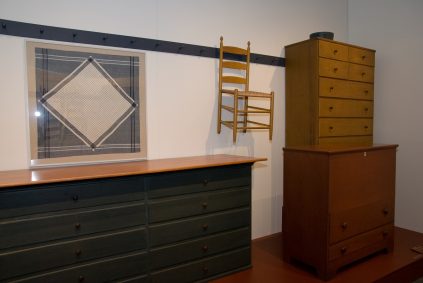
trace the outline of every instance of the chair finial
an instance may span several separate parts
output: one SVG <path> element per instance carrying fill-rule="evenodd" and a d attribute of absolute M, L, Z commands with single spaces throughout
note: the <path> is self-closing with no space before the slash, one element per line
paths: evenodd
<path fill-rule="evenodd" d="M 223 36 L 220 36 L 220 41 L 223 42 Z"/>
<path fill-rule="evenodd" d="M 250 47 L 250 41 L 247 42 L 248 47 Z"/>

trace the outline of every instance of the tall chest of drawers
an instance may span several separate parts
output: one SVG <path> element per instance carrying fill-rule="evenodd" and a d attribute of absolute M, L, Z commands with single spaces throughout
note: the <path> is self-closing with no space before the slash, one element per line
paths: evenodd
<path fill-rule="evenodd" d="M 262 159 L 222 155 L 76 167 L 0 172 L 0 282 L 192 282 L 203 281 L 249 267 L 251 262 L 250 255 L 251 227 L 251 164 Z"/>
<path fill-rule="evenodd" d="M 371 145 L 373 140 L 373 90 L 375 51 L 370 49 L 325 39 L 312 39 L 293 44 L 285 47 L 286 67 L 286 146 L 322 144 L 348 144 Z"/>
<path fill-rule="evenodd" d="M 289 147 L 284 149 L 284 185 L 283 218 L 282 226 L 284 259 L 288 261 L 295 259 L 303 262 L 315 268 L 320 278 L 331 279 L 339 268 L 380 250 L 391 250 L 393 246 L 393 233 L 395 185 L 395 173 L 396 145 L 387 145 L 355 147 L 317 145 L 316 146 Z"/>

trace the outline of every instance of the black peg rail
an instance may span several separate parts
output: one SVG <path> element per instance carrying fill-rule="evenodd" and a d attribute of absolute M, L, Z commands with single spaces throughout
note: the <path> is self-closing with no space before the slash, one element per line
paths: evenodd
<path fill-rule="evenodd" d="M 73 29 L 41 25 L 0 19 L 1 26 L 0 29 L 0 34 L 29 38 L 47 40 L 75 43 L 88 44 L 142 50 L 171 53 L 212 58 L 219 58 L 219 48 L 188 44 L 168 41 L 104 33 Z M 280 57 L 251 53 L 250 61 L 253 63 L 283 67 L 285 66 L 285 59 Z M 242 56 L 233 56 L 227 59 L 242 60 Z"/>

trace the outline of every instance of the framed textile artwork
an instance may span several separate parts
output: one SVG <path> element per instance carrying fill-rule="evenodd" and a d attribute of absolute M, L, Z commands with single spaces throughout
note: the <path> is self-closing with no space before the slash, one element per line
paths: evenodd
<path fill-rule="evenodd" d="M 31 166 L 59 165 L 130 160 L 146 158 L 147 151 L 146 142 L 145 65 L 145 53 L 93 48 L 70 45 L 64 45 L 33 42 L 27 42 L 28 100 L 28 108 Z"/>

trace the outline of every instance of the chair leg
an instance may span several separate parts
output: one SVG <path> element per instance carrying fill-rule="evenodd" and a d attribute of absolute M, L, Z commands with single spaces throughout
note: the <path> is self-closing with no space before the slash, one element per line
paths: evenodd
<path fill-rule="evenodd" d="M 234 103 L 233 120 L 233 143 L 236 143 L 237 134 L 238 126 L 238 90 L 235 90 L 234 97 Z"/>
<path fill-rule="evenodd" d="M 273 130 L 274 109 L 274 93 L 272 90 L 271 95 L 270 101 L 270 105 L 269 128 L 269 140 L 272 140 Z"/>
<path fill-rule="evenodd" d="M 217 133 L 220 134 L 221 130 L 221 124 L 222 120 L 221 122 L 222 110 L 222 93 L 219 89 L 218 102 L 218 109 L 217 126 Z"/>
<path fill-rule="evenodd" d="M 247 124 L 247 120 L 248 116 L 247 115 L 248 111 L 247 113 L 248 107 L 248 97 L 244 97 L 244 110 L 243 125 L 244 127 L 243 132 L 246 133 L 247 129 L 246 130 Z"/>

